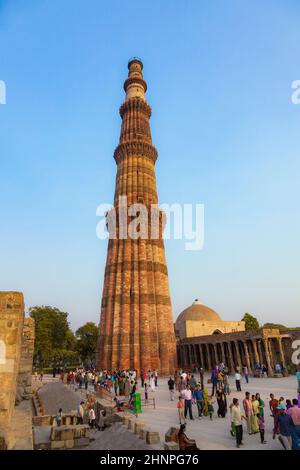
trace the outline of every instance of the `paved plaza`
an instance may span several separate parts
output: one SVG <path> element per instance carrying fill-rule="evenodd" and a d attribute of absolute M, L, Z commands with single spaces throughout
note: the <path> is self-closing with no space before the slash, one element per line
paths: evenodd
<path fill-rule="evenodd" d="M 249 384 L 242 383 L 242 392 L 235 392 L 234 378 L 230 376 L 231 393 L 227 400 L 229 405 L 235 396 L 240 400 L 241 409 L 245 391 L 249 391 L 252 395 L 258 391 L 265 402 L 266 433 L 265 437 L 267 444 L 261 445 L 259 434 L 249 436 L 246 432 L 246 426 L 244 421 L 244 446 L 240 449 L 267 450 L 282 450 L 278 439 L 272 440 L 273 420 L 270 415 L 269 406 L 269 393 L 274 393 L 276 397 L 292 398 L 296 397 L 296 380 L 294 375 L 286 378 L 250 378 Z M 187 427 L 186 432 L 189 438 L 195 439 L 200 450 L 235 450 L 235 440 L 230 434 L 230 413 L 228 412 L 225 419 L 217 417 L 217 402 L 213 405 L 215 410 L 212 422 L 207 416 L 199 420 L 197 414 L 197 407 L 193 404 L 193 421 L 187 419 Z M 145 407 L 142 414 L 137 419 L 144 422 L 147 428 L 160 433 L 161 440 L 163 444 L 165 432 L 172 426 L 179 426 L 177 410 L 177 399 L 179 395 L 176 391 L 174 402 L 170 401 L 167 383 L 168 378 L 160 378 L 155 392 L 149 391 L 149 398 L 155 398 L 156 408 Z M 85 400 L 86 394 L 84 390 L 75 392 L 73 388 L 63 384 L 57 379 L 53 381 L 46 378 L 44 387 L 39 392 L 45 405 L 47 413 L 56 413 L 60 406 L 66 414 L 75 409 L 81 399 Z M 148 449 L 152 448 L 141 441 L 130 431 L 118 422 L 104 432 L 94 432 L 95 439 L 87 449 L 115 449 L 119 450 L 132 449 Z M 209 377 L 207 374 L 204 379 L 206 384 Z M 211 385 L 207 384 L 208 389 L 211 392 Z M 91 392 L 94 387 L 90 387 Z"/>
<path fill-rule="evenodd" d="M 259 392 L 265 403 L 266 433 L 265 438 L 268 444 L 262 445 L 260 442 L 260 435 L 258 434 L 249 436 L 246 432 L 245 420 L 244 423 L 244 445 L 241 449 L 281 450 L 282 447 L 278 439 L 272 440 L 273 419 L 270 417 L 269 406 L 269 397 L 270 393 L 274 393 L 277 398 L 281 396 L 285 398 L 295 398 L 297 395 L 296 389 L 297 385 L 295 376 L 290 376 L 286 378 L 263 378 L 265 379 L 250 378 L 248 385 L 242 383 L 242 392 L 235 392 L 234 378 L 230 376 L 231 393 L 227 400 L 229 405 L 234 397 L 239 398 L 242 410 L 242 402 L 246 390 L 252 394 Z M 217 417 L 217 402 L 214 406 L 215 411 L 212 422 L 208 417 L 203 417 L 200 421 L 197 416 L 197 407 L 193 404 L 193 411 L 194 421 L 187 420 L 186 433 L 188 437 L 196 440 L 198 447 L 202 450 L 208 450 L 217 449 L 221 450 L 232 449 L 236 449 L 235 444 L 235 440 L 230 434 L 230 413 L 228 412 L 225 419 Z M 156 409 L 149 408 L 145 408 L 142 414 L 138 419 L 143 420 L 147 426 L 160 432 L 161 440 L 164 441 L 164 435 L 170 426 L 179 426 L 176 404 L 179 393 L 175 393 L 175 401 L 171 403 L 167 385 L 167 379 L 160 379 L 158 385 L 156 392 L 149 392 L 149 397 L 155 396 L 156 402 Z M 211 391 L 211 385 L 208 383 L 208 390 Z M 205 383 L 207 383 L 208 375 L 205 378 Z"/>

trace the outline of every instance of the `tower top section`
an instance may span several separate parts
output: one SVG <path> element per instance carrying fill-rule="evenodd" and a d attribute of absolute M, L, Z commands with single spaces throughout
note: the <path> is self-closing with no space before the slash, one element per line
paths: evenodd
<path fill-rule="evenodd" d="M 147 85 L 143 78 L 142 69 L 143 71 L 143 65 L 142 61 L 138 58 L 131 58 L 128 63 L 128 70 L 129 68 L 128 77 L 124 83 L 124 89 L 126 93 L 126 101 L 132 98 L 136 97 L 146 101 L 145 97 L 145 93 L 147 89 Z"/>

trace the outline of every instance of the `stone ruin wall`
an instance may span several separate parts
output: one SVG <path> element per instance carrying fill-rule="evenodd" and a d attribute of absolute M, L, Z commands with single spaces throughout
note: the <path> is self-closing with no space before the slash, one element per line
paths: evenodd
<path fill-rule="evenodd" d="M 0 381 L 1 385 L 0 392 L 0 448 L 12 448 L 14 444 L 14 437 L 11 427 L 12 417 L 16 401 L 20 401 L 23 398 L 29 398 L 30 394 L 30 380 L 34 342 L 34 322 L 30 319 L 24 319 L 24 301 L 23 294 L 19 292 L 0 292 Z"/>
<path fill-rule="evenodd" d="M 29 400 L 32 396 L 32 388 L 31 384 L 32 370 L 33 356 L 34 350 L 35 330 L 35 326 L 33 318 L 25 318 L 24 321 L 21 348 L 21 354 L 19 368 L 17 388 L 16 395 L 16 404 L 20 403 L 23 400 Z"/>

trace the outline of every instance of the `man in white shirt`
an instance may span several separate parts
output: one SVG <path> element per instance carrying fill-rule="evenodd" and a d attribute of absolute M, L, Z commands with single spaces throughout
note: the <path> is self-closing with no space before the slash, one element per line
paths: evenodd
<path fill-rule="evenodd" d="M 239 405 L 239 402 L 237 398 L 233 398 L 233 405 L 231 409 L 231 422 L 234 424 L 236 432 L 236 445 L 238 449 L 243 444 L 242 440 L 243 436 L 243 432 L 242 419 L 246 419 L 245 415 L 244 417 L 243 415 Z"/>
<path fill-rule="evenodd" d="M 185 419 L 186 419 L 188 411 L 189 411 L 189 416 L 192 421 L 194 419 L 192 413 L 192 392 L 190 386 L 191 385 L 187 385 L 185 389 L 183 391 L 182 395 L 184 399 L 185 408 L 184 413 Z"/>
<path fill-rule="evenodd" d="M 239 372 L 237 371 L 235 374 L 236 390 L 238 391 L 242 391 L 241 388 L 241 376 Z"/>

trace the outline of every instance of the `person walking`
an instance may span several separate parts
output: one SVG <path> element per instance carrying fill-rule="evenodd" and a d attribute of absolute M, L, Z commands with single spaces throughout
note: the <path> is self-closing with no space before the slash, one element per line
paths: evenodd
<path fill-rule="evenodd" d="M 241 386 L 241 375 L 238 371 L 238 369 L 235 374 L 235 376 L 236 390 L 239 391 L 237 392 L 242 391 Z"/>
<path fill-rule="evenodd" d="M 287 412 L 288 415 L 291 416 L 293 422 L 295 427 L 295 431 L 296 431 L 298 437 L 300 438 L 300 409 L 298 406 L 298 401 L 297 399 L 293 399 L 292 402 L 292 406 Z"/>
<path fill-rule="evenodd" d="M 170 376 L 169 380 L 168 381 L 169 394 L 170 396 L 170 401 L 174 401 L 174 395 L 175 383 L 174 379 Z"/>
<path fill-rule="evenodd" d="M 179 424 L 185 424 L 186 422 L 184 414 L 184 399 L 181 395 L 180 397 L 179 395 L 177 405 L 179 420 Z"/>
<path fill-rule="evenodd" d="M 198 415 L 199 419 L 201 419 L 204 406 L 204 394 L 200 383 L 198 383 L 193 393 L 193 398 L 197 407 L 198 411 Z"/>
<path fill-rule="evenodd" d="M 192 392 L 189 384 L 183 392 L 184 404 L 185 408 L 184 409 L 184 415 L 186 419 L 187 417 L 188 411 L 189 413 L 189 417 L 192 421 L 194 418 L 193 419 L 192 408 Z"/>
<path fill-rule="evenodd" d="M 265 434 L 265 425 L 264 416 L 260 414 L 258 418 L 258 424 L 261 441 L 261 444 L 266 444 L 266 442 L 264 438 Z"/>
<path fill-rule="evenodd" d="M 277 428 L 278 425 L 279 433 L 279 437 L 286 451 L 287 450 L 292 450 L 292 438 L 291 434 L 290 427 L 295 426 L 290 415 L 286 414 L 285 408 L 284 404 L 279 404 L 277 408 L 277 413 L 275 418 L 275 422 L 273 432 L 273 439 L 275 439 Z"/>
<path fill-rule="evenodd" d="M 247 366 L 245 364 L 243 367 L 243 372 L 245 380 L 245 381 L 248 385 L 249 381 L 249 371 Z"/>
<path fill-rule="evenodd" d="M 243 432 L 242 419 L 246 419 L 247 418 L 243 415 L 239 405 L 239 402 L 237 398 L 233 398 L 233 405 L 231 409 L 231 420 L 234 425 L 236 434 L 236 447 L 239 448 L 242 444 L 243 446 Z"/>
<path fill-rule="evenodd" d="M 56 424 L 57 426 L 61 426 L 62 424 L 63 413 L 62 412 L 62 408 L 59 408 L 58 413 L 56 416 Z"/>

